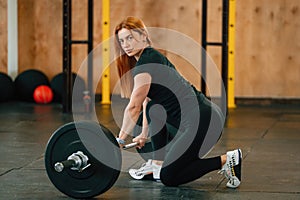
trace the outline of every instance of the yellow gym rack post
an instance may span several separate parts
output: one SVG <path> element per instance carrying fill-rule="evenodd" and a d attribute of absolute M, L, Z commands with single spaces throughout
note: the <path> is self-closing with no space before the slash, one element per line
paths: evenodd
<path fill-rule="evenodd" d="M 236 107 L 234 94 L 234 79 L 235 59 L 235 21 L 236 5 L 236 1 L 234 0 L 230 0 L 229 3 L 229 21 L 228 40 L 228 53 L 229 51 L 228 58 L 228 108 L 234 108 Z"/>
<path fill-rule="evenodd" d="M 101 103 L 104 104 L 109 104 L 111 103 L 110 96 L 110 68 L 109 70 L 110 52 L 109 40 L 110 34 L 110 0 L 102 0 L 102 45 L 102 54 L 103 58 L 102 56 L 103 63 L 102 61 L 102 66 L 104 70 L 102 76 L 102 99 Z"/>

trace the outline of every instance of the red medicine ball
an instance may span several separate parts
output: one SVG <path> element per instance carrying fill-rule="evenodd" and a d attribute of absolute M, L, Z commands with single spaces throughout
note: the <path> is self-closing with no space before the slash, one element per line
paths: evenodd
<path fill-rule="evenodd" d="M 36 103 L 42 104 L 46 104 L 51 102 L 53 98 L 53 94 L 52 90 L 49 86 L 45 85 L 40 85 L 42 86 L 39 86 L 34 90 L 33 97 Z"/>

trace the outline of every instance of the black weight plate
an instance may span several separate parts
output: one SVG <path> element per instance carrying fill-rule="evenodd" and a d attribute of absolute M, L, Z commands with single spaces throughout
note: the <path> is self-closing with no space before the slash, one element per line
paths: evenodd
<path fill-rule="evenodd" d="M 96 123 L 83 121 L 84 122 L 75 122 L 69 123 L 59 128 L 51 137 L 48 142 L 45 154 L 45 165 L 48 176 L 51 181 L 58 190 L 67 195 L 74 198 L 90 198 L 101 194 L 110 189 L 117 179 L 120 173 L 121 165 L 121 153 L 117 143 L 114 137 L 109 130 L 102 126 Z M 73 153 L 78 151 L 81 151 L 88 156 L 91 166 L 81 172 L 76 171 L 69 169 L 65 169 L 61 172 L 55 172 L 54 167 L 55 163 L 61 161 L 65 160 Z M 110 158 L 114 164 L 113 168 L 98 159 L 103 155 L 105 157 L 107 153 L 114 156 Z M 87 135 L 84 138 L 80 137 L 81 134 Z M 97 151 L 98 146 L 100 146 L 101 152 Z M 91 138 L 96 138 L 94 141 L 90 141 Z M 101 126 L 102 131 L 98 131 Z M 106 148 L 106 152 L 101 149 Z M 93 154 L 97 152 L 98 155 Z"/>

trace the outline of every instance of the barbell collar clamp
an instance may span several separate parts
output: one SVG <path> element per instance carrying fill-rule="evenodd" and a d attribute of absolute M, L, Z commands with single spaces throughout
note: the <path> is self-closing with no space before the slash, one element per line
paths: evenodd
<path fill-rule="evenodd" d="M 71 170 L 75 170 L 81 172 L 90 166 L 92 164 L 88 164 L 88 160 L 89 160 L 87 156 L 81 151 L 77 151 L 77 152 L 70 155 L 67 159 L 67 160 L 55 163 L 54 167 L 55 171 L 60 172 L 61 172 L 66 168 L 70 168 Z"/>

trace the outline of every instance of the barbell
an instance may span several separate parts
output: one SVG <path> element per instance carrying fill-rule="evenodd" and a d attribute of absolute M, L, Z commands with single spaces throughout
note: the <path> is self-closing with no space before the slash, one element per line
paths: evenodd
<path fill-rule="evenodd" d="M 68 196 L 75 198 L 91 198 L 99 195 L 105 192 L 111 188 L 118 178 L 120 173 L 122 164 L 121 151 L 114 135 L 105 127 L 98 123 L 90 121 L 81 121 L 77 122 L 71 122 L 61 126 L 53 133 L 48 142 L 45 153 L 45 166 L 47 174 L 50 180 L 57 189 Z M 135 147 L 138 143 L 131 143 L 124 146 L 123 149 Z M 151 142 L 148 143 L 146 148 L 151 148 Z M 144 159 L 151 158 L 148 154 Z M 147 153 L 151 151 L 151 149 L 147 149 Z"/>

